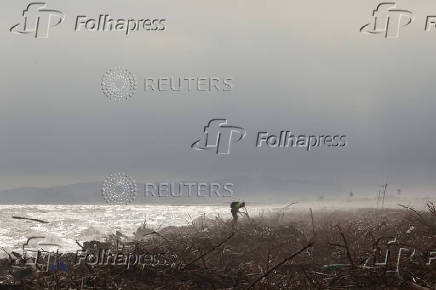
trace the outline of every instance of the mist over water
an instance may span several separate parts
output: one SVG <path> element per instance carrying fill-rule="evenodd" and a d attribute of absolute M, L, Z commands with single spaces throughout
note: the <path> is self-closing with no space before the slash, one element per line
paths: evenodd
<path fill-rule="evenodd" d="M 136 229 L 146 221 L 148 228 L 158 229 L 169 226 L 181 226 L 190 224 L 193 219 L 203 214 L 211 218 L 220 217 L 227 219 L 231 217 L 228 206 L 156 206 L 152 205 L 130 206 L 83 205 L 0 205 L 0 218 L 1 222 L 0 233 L 0 245 L 8 251 L 13 250 L 21 252 L 23 244 L 32 236 L 43 236 L 47 238 L 35 240 L 32 246 L 39 248 L 37 243 L 54 243 L 60 245 L 60 251 L 75 250 L 79 248 L 75 241 L 83 242 L 93 240 L 104 241 L 105 236 L 119 231 L 128 236 L 132 236 Z M 40 223 L 32 221 L 12 219 L 12 216 L 19 216 L 44 220 L 49 223 Z M 269 209 L 265 207 L 249 208 L 253 213 Z M 2 251 L 1 256 L 7 255 Z"/>
<path fill-rule="evenodd" d="M 38 244 L 58 244 L 60 252 L 79 250 L 76 241 L 82 242 L 94 240 L 104 241 L 107 236 L 118 231 L 129 237 L 133 237 L 134 232 L 145 222 L 148 228 L 158 230 L 170 226 L 181 226 L 192 225 L 192 221 L 201 216 L 213 219 L 220 218 L 225 221 L 232 219 L 228 203 L 219 205 L 133 205 L 121 206 L 99 205 L 0 205 L 0 245 L 8 252 L 13 250 L 21 253 L 23 244 L 32 236 L 42 236 L 46 238 L 32 240 L 28 247 L 49 249 Z M 376 198 L 344 198 L 313 201 L 300 201 L 290 206 L 284 203 L 275 205 L 255 204 L 247 203 L 247 209 L 251 217 L 265 216 L 278 213 L 294 211 L 308 211 L 311 207 L 315 212 L 334 210 L 355 210 L 361 208 L 377 208 Z M 385 202 L 384 208 L 399 208 L 398 204 L 422 208 L 428 198 L 424 197 L 409 199 L 389 196 Z M 49 223 L 43 223 L 27 220 L 12 219 L 12 215 L 43 220 Z M 2 252 L 0 257 L 7 255 Z"/>

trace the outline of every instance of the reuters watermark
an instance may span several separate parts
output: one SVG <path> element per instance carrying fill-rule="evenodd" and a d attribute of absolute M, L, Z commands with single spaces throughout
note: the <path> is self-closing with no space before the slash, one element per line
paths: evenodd
<path fill-rule="evenodd" d="M 134 179 L 124 173 L 113 173 L 108 176 L 104 182 L 101 190 L 104 200 L 109 204 L 119 204 L 119 205 L 132 203 L 136 199 L 136 194 L 137 186 Z"/>
<path fill-rule="evenodd" d="M 101 81 L 101 89 L 104 96 L 111 101 L 116 102 L 124 101 L 128 100 L 138 93 L 137 90 L 138 87 L 142 88 L 143 92 L 149 94 L 157 94 L 165 92 L 176 94 L 185 93 L 215 93 L 219 92 L 224 93 L 234 90 L 234 78 L 227 76 L 162 76 L 157 77 L 151 76 L 145 76 L 141 78 L 143 84 L 138 85 L 138 79 L 134 73 L 127 69 L 122 67 L 116 67 L 108 70 L 103 74 Z"/>
<path fill-rule="evenodd" d="M 163 92 L 167 91 L 172 92 L 191 92 L 195 91 L 200 92 L 225 92 L 232 91 L 234 86 L 233 79 L 232 77 L 213 76 L 200 76 L 202 77 L 194 76 L 172 76 L 168 77 L 144 77 L 144 92 Z"/>
<path fill-rule="evenodd" d="M 180 198 L 185 197 L 208 198 L 231 198 L 234 194 L 234 184 L 230 183 L 204 182 L 161 182 L 157 183 L 146 183 L 144 186 L 144 196 L 149 199 L 150 198 Z"/>
<path fill-rule="evenodd" d="M 144 183 L 144 201 L 149 201 L 153 199 L 178 198 L 209 198 L 213 199 L 220 198 L 230 198 L 234 196 L 235 191 L 235 187 L 233 183 L 225 182 L 191 181 L 166 181 L 164 182 L 150 182 Z M 132 177 L 124 173 L 113 173 L 106 177 L 101 189 L 102 197 L 107 204 L 114 205 L 127 205 L 132 203 L 136 200 L 137 194 L 137 189 L 138 185 Z"/>
<path fill-rule="evenodd" d="M 136 89 L 137 83 L 135 75 L 126 69 L 122 68 L 109 69 L 103 76 L 101 83 L 101 88 L 104 95 L 111 101 L 116 102 L 124 101 L 134 96 Z"/>

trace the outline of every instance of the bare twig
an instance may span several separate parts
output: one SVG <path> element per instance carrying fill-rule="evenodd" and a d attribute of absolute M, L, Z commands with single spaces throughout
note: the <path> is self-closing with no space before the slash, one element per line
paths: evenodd
<path fill-rule="evenodd" d="M 283 260 L 270 269 L 264 274 L 259 277 L 249 285 L 246 289 L 250 289 L 254 287 L 255 283 L 256 284 L 264 278 L 271 274 L 272 272 L 284 264 L 291 260 L 298 255 L 303 252 L 307 249 L 313 246 L 313 242 L 310 242 L 309 244 L 299 250 Z"/>
<path fill-rule="evenodd" d="M 235 235 L 235 232 L 232 232 L 229 236 L 217 245 L 212 248 L 212 249 L 205 253 L 201 255 L 183 267 L 182 268 L 181 270 L 183 270 L 185 269 L 196 262 L 197 261 L 201 259 L 212 252 L 216 249 L 220 247 L 221 246 Z"/>
<path fill-rule="evenodd" d="M 310 208 L 311 221 L 312 227 L 312 231 L 313 237 L 315 237 L 315 233 L 314 220 L 313 215 L 312 208 Z"/>
<path fill-rule="evenodd" d="M 344 247 L 346 250 L 347 256 L 352 268 L 356 268 L 355 267 L 351 254 L 346 237 L 339 225 L 337 225 L 337 227 L 339 231 L 344 243 Z"/>

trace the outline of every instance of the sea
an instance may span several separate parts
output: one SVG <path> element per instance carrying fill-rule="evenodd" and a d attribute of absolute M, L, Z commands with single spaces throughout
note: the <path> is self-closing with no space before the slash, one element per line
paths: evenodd
<path fill-rule="evenodd" d="M 45 205 L 0 205 L 0 257 L 7 257 L 7 253 L 14 251 L 20 253 L 30 237 L 37 237 L 24 247 L 41 248 L 52 251 L 54 246 L 62 252 L 79 250 L 76 240 L 80 243 L 92 240 L 104 241 L 107 236 L 119 232 L 131 238 L 136 230 L 145 223 L 149 229 L 158 230 L 168 226 L 181 226 L 190 225 L 194 219 L 203 216 L 213 219 L 217 217 L 230 220 L 231 216 L 229 205 L 179 205 L 175 206 L 163 205 Z M 271 210 L 271 206 L 259 206 L 250 208 L 250 214 L 260 214 Z M 47 223 L 23 219 L 15 219 L 14 216 L 36 219 L 46 221 Z M 52 245 L 44 247 L 40 245 Z"/>
<path fill-rule="evenodd" d="M 82 243 L 90 240 L 103 241 L 110 235 L 118 232 L 128 237 L 133 237 L 136 230 L 144 224 L 151 229 L 158 230 L 170 226 L 182 226 L 191 225 L 196 218 L 204 216 L 211 219 L 220 218 L 228 221 L 231 217 L 229 204 L 220 204 L 218 205 L 0 205 L 0 258 L 7 257 L 7 253 L 14 251 L 19 253 L 23 252 L 23 245 L 28 244 L 24 247 L 64 252 L 73 252 L 81 248 L 76 242 Z M 311 202 L 299 202 L 287 208 L 288 204 L 276 204 L 272 205 L 260 204 L 246 206 L 251 217 L 266 216 L 272 213 L 280 212 L 285 209 L 308 211 L 312 207 L 316 216 L 316 211 L 321 210 L 376 208 L 376 201 L 371 198 L 358 201 L 354 199 Z M 398 208 L 399 203 L 410 206 L 417 206 L 423 208 L 427 200 L 435 200 L 427 198 L 403 200 L 394 199 L 387 202 L 385 208 Z M 46 223 L 24 219 L 16 219 L 12 216 L 42 220 Z M 30 237 L 39 237 L 32 239 L 28 242 Z"/>

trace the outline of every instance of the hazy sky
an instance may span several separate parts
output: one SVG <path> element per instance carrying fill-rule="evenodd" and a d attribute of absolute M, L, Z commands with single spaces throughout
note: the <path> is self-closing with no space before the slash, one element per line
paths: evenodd
<path fill-rule="evenodd" d="M 215 179 L 235 176 L 278 177 L 320 183 L 337 184 L 338 188 L 360 192 L 375 192 L 378 185 L 386 182 L 409 193 L 433 193 L 436 185 L 436 84 L 433 73 L 436 66 L 436 31 L 424 32 L 426 15 L 436 15 L 436 3 L 432 1 L 397 1 L 399 9 L 413 10 L 416 19 L 412 24 L 401 29 L 399 39 L 386 39 L 379 35 L 367 35 L 359 32 L 360 27 L 372 20 L 372 10 L 376 9 L 379 1 L 292 1 L 288 0 L 154 1 L 48 1 L 48 8 L 62 10 L 66 17 L 64 23 L 50 30 L 49 39 L 35 39 L 28 35 L 17 35 L 8 31 L 11 26 L 23 20 L 21 14 L 29 1 L 7 0 L 2 3 L 0 22 L 1 51 L 0 64 L 0 189 L 28 186 L 48 186 L 102 180 L 111 172 L 123 171 L 143 182 L 150 180 Z M 348 146 L 343 150 L 320 150 L 311 153 L 298 149 L 259 150 L 255 147 L 256 131 L 277 132 L 289 130 L 305 134 L 347 134 Z M 143 92 L 141 78 L 150 77 L 233 77 L 234 89 L 230 92 L 153 93 Z M 166 30 L 161 32 L 136 32 L 127 36 L 120 32 L 73 32 L 76 15 L 97 18 L 99 14 L 108 14 L 114 18 L 166 18 Z M 189 146 L 201 136 L 203 127 L 211 118 L 227 118 L 231 124 L 247 129 L 247 138 L 233 146 L 231 155 L 219 157 L 211 152 L 196 152 Z M 123 103 L 110 103 L 100 90 L 100 83 L 104 71 L 117 66 L 126 67 L 138 77 L 138 89 L 134 97 Z"/>

